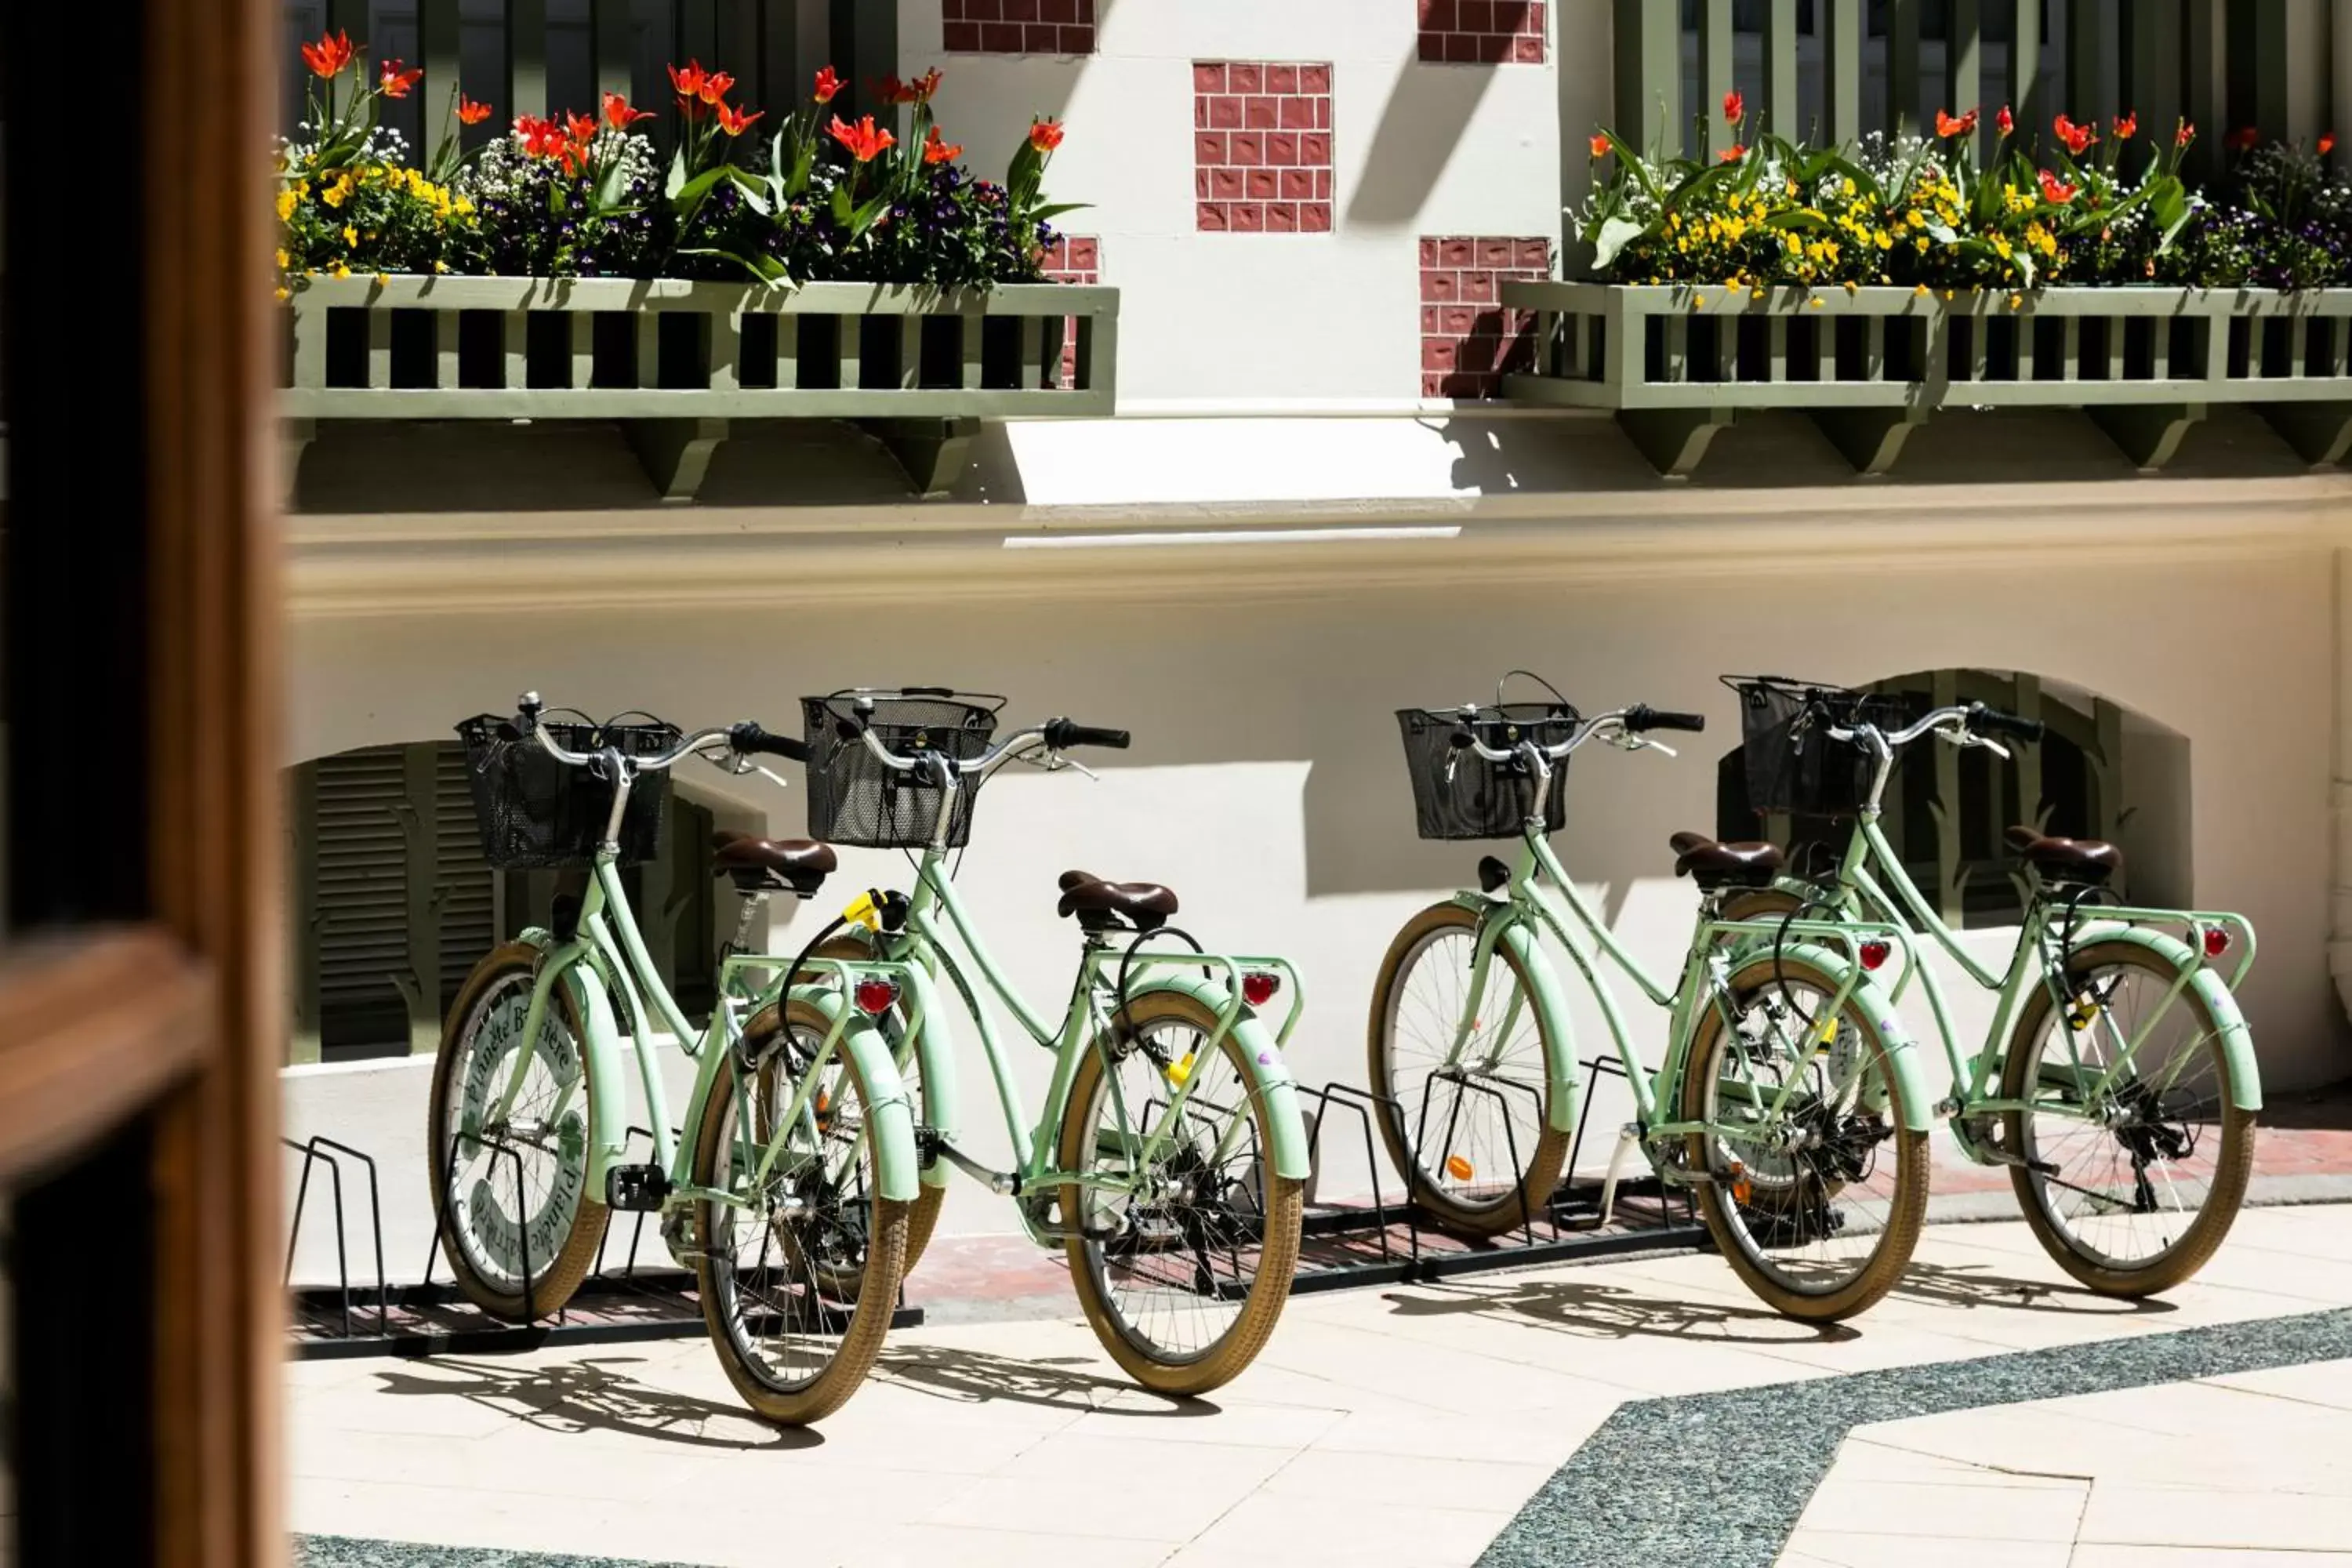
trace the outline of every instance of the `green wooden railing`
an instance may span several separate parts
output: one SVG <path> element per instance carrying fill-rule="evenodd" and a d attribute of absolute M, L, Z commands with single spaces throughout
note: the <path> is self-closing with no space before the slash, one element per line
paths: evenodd
<path fill-rule="evenodd" d="M 1610 410 L 1662 473 L 1692 472 L 1714 434 L 1748 408 L 1802 410 L 1861 472 L 1885 472 L 1909 433 L 1939 408 L 2069 406 L 2084 408 L 2138 468 L 2160 468 L 2212 403 L 2251 405 L 2311 464 L 2336 463 L 2352 442 L 2352 290 L 2228 292 L 2136 288 L 2054 288 L 2034 292 L 1926 292 L 1896 288 L 1813 290 L 1515 281 L 1503 286 L 1505 306 L 1532 313 L 1536 359 L 1530 372 L 1505 377 L 1504 395 L 1525 402 Z"/>
<path fill-rule="evenodd" d="M 731 418 L 856 419 L 883 439 L 926 493 L 950 482 L 982 417 L 1108 415 L 1114 408 L 1118 290 L 1100 287 L 1024 285 L 960 294 L 880 285 L 822 283 L 784 290 L 713 281 L 400 277 L 314 281 L 289 300 L 280 408 L 297 444 L 309 441 L 319 420 L 582 418 L 621 420 L 665 499 L 690 500 Z"/>

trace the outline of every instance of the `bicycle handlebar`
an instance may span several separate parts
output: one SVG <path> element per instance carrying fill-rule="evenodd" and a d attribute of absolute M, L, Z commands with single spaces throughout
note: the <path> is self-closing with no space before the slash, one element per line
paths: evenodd
<path fill-rule="evenodd" d="M 1668 730 L 1702 733 L 1706 727 L 1704 714 L 1654 710 L 1643 704 L 1626 710 L 1623 720 L 1623 728 L 1627 732 L 1637 733 L 1651 730 Z"/>
<path fill-rule="evenodd" d="M 1979 704 L 1973 704 L 1968 716 L 1967 724 L 1970 731 L 2001 733 L 2027 742 L 2040 740 L 2045 726 L 2040 721 L 2027 719 Z"/>
<path fill-rule="evenodd" d="M 1995 710 L 1979 702 L 1936 709 L 1905 729 L 1889 732 L 1867 722 L 1849 727 L 1832 724 L 1827 731 L 1832 739 L 1865 743 L 1864 736 L 1874 737 L 1889 753 L 1933 731 L 1943 731 L 1957 724 L 1959 741 L 2000 749 L 1985 736 L 1989 733 L 2001 733 L 2024 741 L 2039 740 L 2045 729 L 2042 723 Z"/>
<path fill-rule="evenodd" d="M 1058 751 L 1082 745 L 1125 750 L 1130 746 L 1130 735 L 1128 731 L 1081 725 L 1066 718 L 1055 718 L 1044 726 L 1044 737 L 1049 746 Z"/>
<path fill-rule="evenodd" d="M 526 694 L 517 706 L 522 730 L 554 759 L 570 766 L 604 765 L 614 758 L 635 773 L 667 771 L 688 756 L 723 743 L 738 754 L 769 754 L 805 763 L 811 754 L 804 742 L 767 732 L 757 721 L 745 721 L 729 727 L 707 729 L 682 736 L 677 744 L 657 755 L 627 757 L 610 746 L 599 752 L 574 752 L 556 742 L 550 727 L 538 719 L 542 708 L 535 694 Z"/>
<path fill-rule="evenodd" d="M 768 732 L 755 721 L 746 721 L 731 727 L 728 732 L 729 743 L 735 752 L 743 754 L 770 754 L 805 763 L 810 758 L 810 748 L 800 739 Z"/>
<path fill-rule="evenodd" d="M 896 773 L 914 772 L 924 766 L 926 757 L 950 767 L 961 776 L 983 774 L 1042 742 L 1054 752 L 1084 745 L 1127 750 L 1132 738 L 1128 731 L 1077 724 L 1067 718 L 1058 718 L 1018 731 L 988 747 L 979 757 L 951 760 L 934 751 L 919 757 L 903 756 L 887 748 L 868 725 L 847 718 L 836 721 L 835 731 L 844 742 L 862 741 L 870 753 Z"/>
<path fill-rule="evenodd" d="M 1660 743 L 1638 739 L 1643 731 L 1654 729 L 1703 731 L 1705 722 L 1702 715 L 1656 710 L 1639 703 L 1632 707 L 1596 715 L 1585 720 L 1569 738 L 1548 748 L 1526 740 L 1510 748 L 1492 748 L 1478 740 L 1468 717 L 1475 708 L 1464 710 L 1465 718 L 1449 742 L 1456 749 L 1469 749 L 1488 762 L 1505 763 L 1528 752 L 1547 765 L 1563 759 L 1591 739 L 1616 732 L 1629 737 L 1627 747 L 1637 745 L 1669 750 Z"/>

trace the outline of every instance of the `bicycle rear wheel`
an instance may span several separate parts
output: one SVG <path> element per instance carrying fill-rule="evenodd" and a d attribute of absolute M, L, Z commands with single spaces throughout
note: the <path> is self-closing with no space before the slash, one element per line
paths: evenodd
<path fill-rule="evenodd" d="M 697 1186 L 740 1195 L 740 1205 L 705 1200 L 696 1206 L 698 1292 L 714 1350 L 739 1393 L 758 1415 L 779 1425 L 807 1425 L 836 1411 L 860 1386 L 881 1348 L 895 1309 L 904 1258 L 909 1205 L 878 1197 L 865 1112 L 872 1096 L 853 1058 L 838 1051 L 763 1177 L 759 1166 L 797 1090 L 790 1058 L 813 1058 L 830 1026 L 811 1005 L 793 1001 L 782 1016 L 789 1037 L 765 1055 L 756 1071 L 724 1070 L 705 1105 L 692 1171 Z"/>
<path fill-rule="evenodd" d="M 1731 975 L 1728 998 L 1700 1008 L 1677 1098 L 1682 1119 L 1709 1125 L 1688 1138 L 1688 1165 L 1709 1177 L 1698 1186 L 1699 1205 L 1719 1250 L 1746 1284 L 1778 1312 L 1807 1321 L 1837 1321 L 1864 1310 L 1892 1290 L 1910 1259 L 1925 1216 L 1928 1175 L 1926 1133 L 1908 1130 L 1901 1081 L 1890 1068 L 1885 1043 L 1868 1016 L 1851 1002 L 1832 1016 L 1840 982 L 1800 959 L 1764 957 Z"/>
<path fill-rule="evenodd" d="M 2060 1267 L 2094 1291 L 2138 1298 L 2169 1289 L 2191 1277 L 2219 1247 L 2242 1205 L 2251 1172 L 2256 1117 L 2240 1107 L 2218 1021 L 2192 988 L 2172 994 L 2178 970 L 2164 958 L 2132 942 L 2093 942 L 2073 954 L 2063 1007 L 2048 984 L 2036 987 L 2021 1011 L 2003 1067 L 2003 1098 L 2032 1100 L 2034 1109 L 2002 1115 L 2002 1146 L 2029 1163 L 2010 1172 L 2029 1227 Z M 2116 1068 L 2129 1040 L 2146 1036 L 2126 1068 Z M 2101 1090 L 2096 1081 L 2112 1071 L 2116 1079 Z"/>
<path fill-rule="evenodd" d="M 1057 1152 L 1062 1170 L 1133 1184 L 1130 1191 L 1064 1185 L 1058 1193 L 1061 1224 L 1088 1234 L 1065 1242 L 1073 1283 L 1088 1321 L 1113 1359 L 1144 1387 L 1169 1394 L 1199 1395 L 1227 1383 L 1248 1366 L 1267 1341 L 1287 1299 L 1300 1246 L 1304 1184 L 1275 1175 L 1268 1163 L 1267 1108 L 1252 1090 L 1242 1047 L 1229 1033 L 1213 1052 L 1205 1047 L 1217 1028 L 1214 1012 L 1187 994 L 1150 992 L 1129 1005 L 1126 1040 L 1107 1030 L 1087 1047 L 1074 1075 Z M 1167 1121 L 1171 1092 L 1163 1065 L 1189 1060 L 1191 1092 L 1149 1171 L 1137 1172 L 1135 1158 Z"/>
<path fill-rule="evenodd" d="M 1516 1229 L 1544 1207 L 1559 1185 L 1568 1153 L 1569 1135 L 1552 1126 L 1549 1064 L 1554 1049 L 1525 970 L 1508 948 L 1497 945 L 1465 1048 L 1454 1050 L 1466 1010 L 1480 918 L 1475 911 L 1447 901 L 1417 914 L 1394 938 L 1376 981 L 1368 1037 L 1370 1087 L 1390 1101 L 1377 1118 L 1389 1158 L 1407 1183 L 1410 1195 L 1441 1225 L 1462 1235 L 1492 1236 Z"/>

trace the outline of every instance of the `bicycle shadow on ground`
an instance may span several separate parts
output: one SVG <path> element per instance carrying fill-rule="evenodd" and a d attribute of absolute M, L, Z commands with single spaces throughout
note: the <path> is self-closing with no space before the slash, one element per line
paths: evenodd
<path fill-rule="evenodd" d="M 1428 1293 L 1383 1295 L 1396 1317 L 1440 1318 L 1465 1314 L 1589 1337 L 1622 1340 L 1639 1337 L 1702 1342 L 1734 1346 L 1845 1342 L 1862 1336 L 1848 1324 L 1807 1324 L 1763 1309 L 1652 1295 L 1614 1284 L 1561 1279 L 1513 1279 L 1486 1284 L 1451 1284 L 1421 1288 Z"/>
<path fill-rule="evenodd" d="M 2179 1310 L 2174 1303 L 2153 1298 L 2136 1300 L 2107 1296 L 2076 1284 L 2029 1279 L 1987 1271 L 1990 1266 L 1979 1264 L 1955 1265 L 1913 1260 L 1893 1292 L 1895 1297 L 1930 1304 L 2117 1319 L 2168 1314 Z"/>
<path fill-rule="evenodd" d="M 1069 1411 L 1161 1420 L 1213 1416 L 1221 1407 L 1209 1400 L 1156 1394 L 1124 1378 L 1097 1374 L 1082 1358 L 1013 1358 L 960 1347 L 933 1344 L 887 1344 L 875 1366 L 873 1376 L 926 1395 L 971 1404 L 1010 1401 Z"/>
<path fill-rule="evenodd" d="M 424 1375 L 404 1370 L 376 1373 L 382 1392 L 396 1394 L 459 1398 L 542 1430 L 569 1434 L 606 1431 L 709 1449 L 777 1451 L 814 1447 L 824 1440 L 814 1429 L 770 1428 L 742 1405 L 718 1403 L 635 1381 L 611 1368 L 641 1363 L 643 1357 L 607 1357 L 536 1366 L 517 1365 L 436 1357 L 417 1363 L 462 1377 Z M 739 1436 L 705 1432 L 704 1426 L 722 1416 Z"/>

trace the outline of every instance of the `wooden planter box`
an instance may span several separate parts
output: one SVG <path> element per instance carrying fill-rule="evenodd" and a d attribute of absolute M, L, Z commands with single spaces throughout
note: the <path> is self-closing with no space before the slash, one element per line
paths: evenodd
<path fill-rule="evenodd" d="M 2310 463 L 2335 463 L 2352 442 L 2352 289 L 2293 293 L 2138 288 L 2053 288 L 2035 292 L 1927 292 L 1904 288 L 1727 289 L 1719 287 L 1528 281 L 1504 284 L 1503 304 L 1533 315 L 1534 371 L 1505 377 L 1504 396 L 1517 401 L 1611 410 L 1662 474 L 1688 475 L 1714 434 L 1748 407 L 1806 412 L 1861 472 L 1885 472 L 1908 432 L 1940 407 L 2082 407 L 2139 468 L 2160 468 L 2210 403 L 2250 404 Z"/>
<path fill-rule="evenodd" d="M 397 277 L 313 281 L 290 299 L 280 409 L 298 442 L 321 419 L 611 419 L 624 422 L 666 498 L 689 499 L 730 418 L 835 418 L 868 423 L 927 492 L 951 481 L 981 418 L 1109 415 L 1114 407 L 1118 290 L 1109 288 L 1035 283 L 961 294 L 884 284 L 818 283 L 786 291 L 715 281 Z"/>

